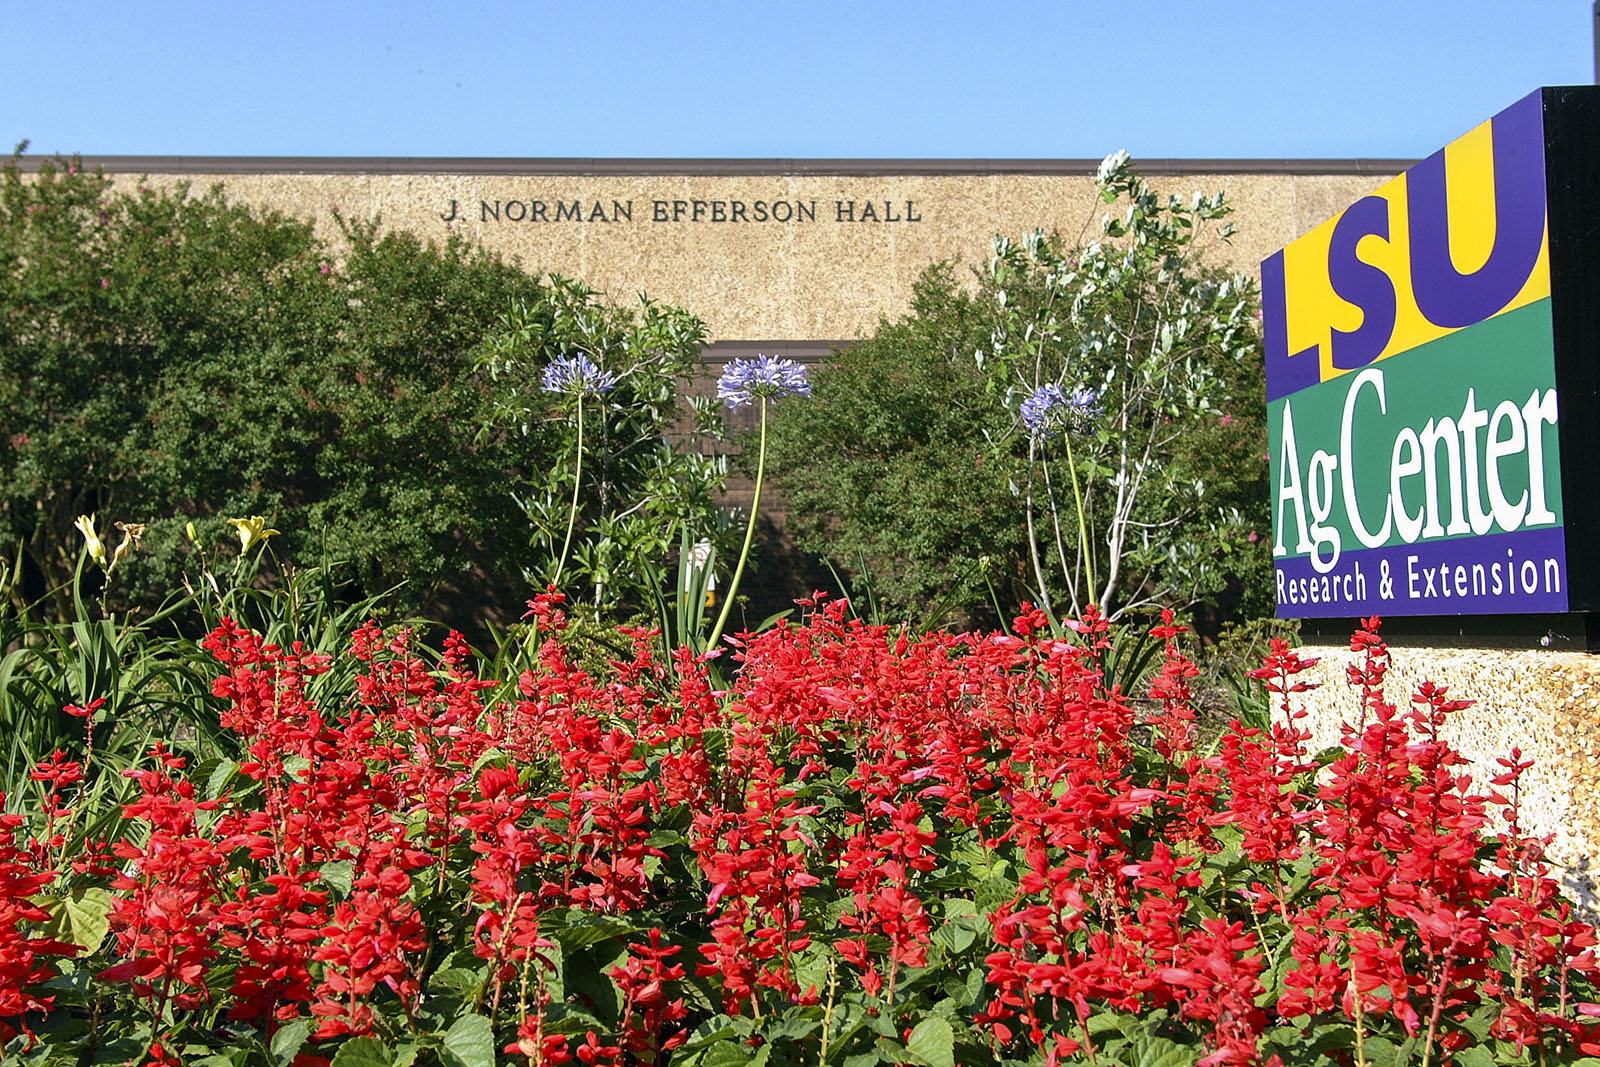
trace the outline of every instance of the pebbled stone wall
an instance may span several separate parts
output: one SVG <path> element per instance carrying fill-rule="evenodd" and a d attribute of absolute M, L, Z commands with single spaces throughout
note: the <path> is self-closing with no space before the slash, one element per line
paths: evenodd
<path fill-rule="evenodd" d="M 1404 709 L 1422 681 L 1446 686 L 1452 699 L 1471 699 L 1474 705 L 1451 716 L 1443 735 L 1469 759 L 1475 790 L 1489 791 L 1489 778 L 1500 770 L 1494 762 L 1517 748 L 1536 762 L 1525 778 L 1523 805 L 1524 826 L 1537 835 L 1553 835 L 1547 854 L 1568 893 L 1591 920 L 1600 914 L 1600 738 L 1600 658 L 1579 651 L 1511 648 L 1441 647 L 1410 643 L 1390 646 L 1392 665 L 1386 679 L 1385 698 Z M 1296 678 L 1319 682 L 1319 688 L 1298 695 L 1309 715 L 1301 723 L 1312 731 L 1314 749 L 1339 745 L 1340 722 L 1353 721 L 1360 709 L 1359 692 L 1346 684 L 1345 669 L 1357 658 L 1347 644 L 1307 644 L 1298 650 L 1303 657 L 1321 657 L 1317 666 Z"/>

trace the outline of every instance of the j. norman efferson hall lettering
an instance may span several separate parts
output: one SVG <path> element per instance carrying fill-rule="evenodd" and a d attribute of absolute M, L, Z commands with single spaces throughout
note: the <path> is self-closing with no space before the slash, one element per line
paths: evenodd
<path fill-rule="evenodd" d="M 916 200 L 872 200 L 838 199 L 821 203 L 815 199 L 749 199 L 739 198 L 622 200 L 585 198 L 549 199 L 479 199 L 476 220 L 481 223 L 632 223 L 638 221 L 656 224 L 816 223 L 819 218 L 841 224 L 921 223 L 923 217 Z M 464 209 L 460 201 L 453 198 L 439 216 L 443 222 L 457 222 Z"/>
<path fill-rule="evenodd" d="M 1552 322 L 1550 235 L 1547 211 L 1545 100 L 1542 91 L 1525 98 L 1272 256 L 1262 266 L 1273 493 L 1273 543 L 1277 605 L 1282 616 L 1565 612 L 1569 595 L 1561 474 L 1561 409 Z"/>

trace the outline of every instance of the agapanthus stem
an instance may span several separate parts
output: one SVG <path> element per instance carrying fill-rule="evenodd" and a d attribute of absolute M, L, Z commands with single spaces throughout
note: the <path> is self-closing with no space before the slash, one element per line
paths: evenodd
<path fill-rule="evenodd" d="M 1055 624 L 1055 613 L 1049 592 L 1039 551 L 1034 512 L 1034 476 L 1038 438 L 1031 435 L 1029 442 L 1029 460 L 1025 507 L 1025 515 L 1029 552 L 1035 575 L 1040 606 Z"/>
<path fill-rule="evenodd" d="M 759 396 L 760 406 L 758 465 L 748 524 L 739 559 L 725 595 L 723 606 L 706 646 L 707 650 L 716 649 L 731 612 L 735 597 L 750 551 L 756 526 L 764 476 L 768 397 Z"/>
<path fill-rule="evenodd" d="M 1069 561 L 1063 538 L 1060 511 L 1054 492 L 1048 458 L 1040 463 L 1043 471 L 1057 555 L 1075 614 L 1081 613 L 1084 602 L 1079 596 L 1083 566 L 1082 554 L 1073 562 Z"/>
<path fill-rule="evenodd" d="M 1063 435 L 1064 437 L 1077 514 L 1077 522 L 1082 556 L 1089 583 L 1088 602 L 1093 604 L 1098 596 L 1093 560 L 1090 553 L 1087 529 L 1087 521 L 1083 506 L 1083 499 L 1072 451 L 1070 432 Z"/>
<path fill-rule="evenodd" d="M 574 484 L 572 500 L 569 510 L 569 518 L 562 550 L 550 585 L 558 587 L 574 531 L 579 502 L 583 453 L 583 403 L 580 395 L 577 404 L 577 444 L 574 475 Z"/>

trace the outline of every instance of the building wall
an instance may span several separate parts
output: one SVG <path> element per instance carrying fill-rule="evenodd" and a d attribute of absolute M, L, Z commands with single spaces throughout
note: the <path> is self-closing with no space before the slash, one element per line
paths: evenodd
<path fill-rule="evenodd" d="M 1075 240 L 1093 238 L 1105 207 L 1094 194 L 1093 161 L 385 160 L 87 157 L 84 164 L 104 166 L 123 187 L 188 181 L 199 190 L 219 182 L 229 197 L 316 221 L 326 236 L 334 237 L 333 212 L 353 218 L 381 216 L 383 224 L 439 239 L 455 232 L 535 269 L 580 277 L 622 302 L 639 293 L 686 308 L 706 319 L 713 341 L 760 339 L 833 340 L 864 336 L 881 318 L 905 312 L 919 272 L 940 259 L 982 266 L 997 232 L 1016 238 L 1038 226 Z M 1140 164 L 1158 191 L 1182 196 L 1224 190 L 1235 208 L 1232 243 L 1206 238 L 1214 260 L 1253 274 L 1260 260 L 1402 169 L 1406 161 L 1165 161 Z"/>

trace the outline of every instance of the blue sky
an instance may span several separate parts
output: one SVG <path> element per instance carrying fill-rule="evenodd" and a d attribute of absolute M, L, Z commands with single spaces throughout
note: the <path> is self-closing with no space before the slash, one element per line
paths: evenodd
<path fill-rule="evenodd" d="M 991 2 L 627 2 L 593 0 L 428 4 L 408 0 L 245 3 L 0 0 L 8 33 L 0 80 L 0 137 L 32 140 L 33 151 L 96 154 L 442 156 L 1081 158 L 1127 148 L 1137 157 L 1414 157 L 1426 154 L 1541 84 L 1591 83 L 1595 76 L 1590 0 L 1155 2 Z"/>

